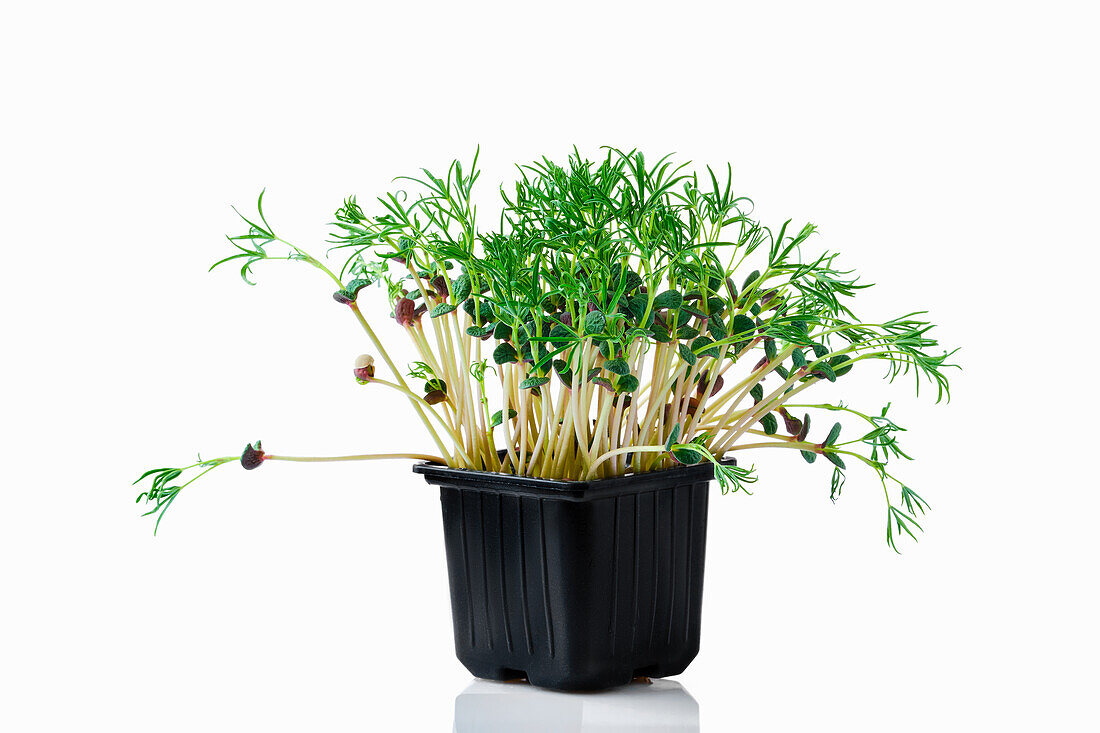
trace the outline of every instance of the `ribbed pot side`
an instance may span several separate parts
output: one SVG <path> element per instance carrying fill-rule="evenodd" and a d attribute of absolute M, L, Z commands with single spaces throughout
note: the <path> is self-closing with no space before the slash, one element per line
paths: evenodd
<path fill-rule="evenodd" d="M 663 677 L 681 673 L 698 654 L 709 485 L 714 469 L 708 464 L 591 482 L 563 482 L 452 469 L 423 463 L 413 468 L 440 489 L 457 657 L 474 676 L 495 680 L 527 678 L 532 685 L 563 690 L 596 690 L 626 684 L 636 676 Z"/>

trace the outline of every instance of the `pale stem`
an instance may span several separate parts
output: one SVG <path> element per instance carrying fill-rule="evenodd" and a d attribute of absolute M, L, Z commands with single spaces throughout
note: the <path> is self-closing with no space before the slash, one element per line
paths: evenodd
<path fill-rule="evenodd" d="M 501 368 L 503 379 L 502 384 L 504 403 L 502 407 L 502 420 L 506 441 L 506 450 L 515 472 L 520 470 L 519 462 L 514 447 L 514 442 L 509 414 L 512 405 L 511 392 L 511 382 L 513 377 L 512 364 L 503 364 Z"/>
<path fill-rule="evenodd" d="M 264 454 L 263 461 L 271 460 L 297 462 L 331 462 L 377 460 L 398 459 L 405 459 L 422 460 L 443 465 L 447 465 L 445 460 L 441 457 L 428 454 L 410 453 L 384 453 L 380 454 L 368 454 L 321 457 L 289 456 Z"/>
<path fill-rule="evenodd" d="M 398 369 L 355 303 L 351 303 L 350 307 L 374 346 L 382 357 L 400 385 L 407 391 L 408 387 Z M 441 453 L 446 458 L 445 465 L 454 465 L 454 462 L 439 436 L 420 407 L 415 400 L 410 400 L 414 409 L 435 442 Z"/>
<path fill-rule="evenodd" d="M 663 446 L 628 446 L 608 451 L 600 455 L 588 469 L 586 476 L 586 481 L 595 478 L 597 467 L 606 460 L 610 458 L 623 453 L 646 452 L 665 452 L 666 448 Z"/>
<path fill-rule="evenodd" d="M 764 400 L 737 423 L 738 427 L 731 428 L 732 434 L 722 442 L 721 452 L 730 450 L 738 438 L 752 426 L 759 418 L 778 407 L 791 398 L 820 380 L 814 378 L 788 392 L 782 393 L 777 399 L 774 393 Z M 776 392 L 781 392 L 787 387 L 783 386 Z"/>

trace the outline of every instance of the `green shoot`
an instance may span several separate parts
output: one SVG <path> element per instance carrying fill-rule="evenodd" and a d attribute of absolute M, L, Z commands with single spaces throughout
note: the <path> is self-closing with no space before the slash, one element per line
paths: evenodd
<path fill-rule="evenodd" d="M 262 192 L 244 234 L 228 237 L 236 251 L 213 265 L 233 264 L 249 284 L 259 261 L 304 261 L 337 285 L 333 298 L 352 313 L 392 376 L 376 376 L 373 356 L 359 356 L 354 376 L 365 389 L 392 389 L 405 395 L 445 463 L 457 468 L 568 480 L 597 479 L 710 461 L 723 493 L 742 491 L 757 475 L 729 461 L 742 450 L 784 448 L 831 465 L 829 498 L 839 500 L 853 459 L 873 469 L 886 491 L 888 545 L 917 534 L 927 503 L 887 472 L 890 460 L 910 458 L 897 443 L 902 430 L 886 412 L 873 416 L 844 405 L 798 402 L 801 393 L 822 381 L 848 380 L 870 362 L 885 366 L 888 381 L 911 375 L 917 390 L 933 384 L 938 400 L 950 399 L 951 352 L 940 348 L 923 311 L 865 321 L 855 314 L 853 299 L 870 286 L 844 266 L 838 253 L 812 249 L 816 227 L 785 222 L 774 230 L 753 218 L 751 200 L 734 194 L 732 167 L 698 173 L 668 156 L 652 161 L 640 152 L 606 148 L 592 161 L 575 151 L 563 163 L 544 158 L 516 167 L 516 182 L 500 190 L 504 210 L 494 227 L 477 220 L 478 155 L 467 165 L 455 160 L 441 175 L 427 170 L 398 180 L 405 190 L 381 195 L 368 207 L 349 196 L 336 211 L 327 254 L 339 258 L 333 268 L 278 235 L 266 219 Z M 211 470 L 207 462 L 180 469 L 158 469 L 144 497 L 160 519 L 185 484 L 169 486 L 186 470 Z M 403 331 L 417 356 L 407 368 L 398 367 L 384 346 Z M 811 428 L 812 417 L 827 411 L 864 426 L 847 434 L 840 423 Z M 376 282 L 384 285 L 385 306 L 361 306 L 360 291 Z M 392 318 L 385 340 L 374 326 Z"/>

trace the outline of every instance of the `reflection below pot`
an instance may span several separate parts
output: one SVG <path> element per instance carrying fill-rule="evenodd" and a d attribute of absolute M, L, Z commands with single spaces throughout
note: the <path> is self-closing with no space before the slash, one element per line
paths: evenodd
<path fill-rule="evenodd" d="M 624 733 L 641 731 L 647 733 L 699 733 L 699 705 L 679 683 L 667 680 L 654 680 L 651 684 L 635 683 L 603 692 L 581 693 L 564 693 L 540 689 L 524 683 L 507 683 L 476 680 L 455 698 L 454 733 Z"/>

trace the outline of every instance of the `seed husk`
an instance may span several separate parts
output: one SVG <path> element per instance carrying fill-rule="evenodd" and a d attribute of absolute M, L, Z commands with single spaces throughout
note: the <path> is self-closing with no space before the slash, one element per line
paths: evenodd
<path fill-rule="evenodd" d="M 265 459 L 265 454 L 262 448 L 261 441 L 256 441 L 254 448 L 252 444 L 247 445 L 243 452 L 240 460 L 243 467 L 247 470 L 252 470 L 258 467 Z"/>
<path fill-rule="evenodd" d="M 353 373 L 356 379 L 363 383 L 369 382 L 374 377 L 375 373 L 374 358 L 367 354 L 362 354 L 356 358 L 353 369 Z"/>

